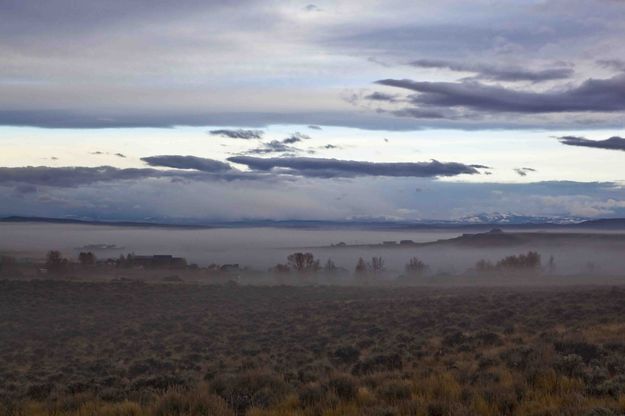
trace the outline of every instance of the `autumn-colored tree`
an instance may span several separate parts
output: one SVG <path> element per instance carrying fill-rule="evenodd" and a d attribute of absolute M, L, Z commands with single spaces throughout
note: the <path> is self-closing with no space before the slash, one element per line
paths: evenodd
<path fill-rule="evenodd" d="M 360 258 L 359 258 L 355 267 L 355 274 L 358 276 L 363 276 L 367 274 L 367 272 L 368 268 L 366 263 L 362 257 Z"/>

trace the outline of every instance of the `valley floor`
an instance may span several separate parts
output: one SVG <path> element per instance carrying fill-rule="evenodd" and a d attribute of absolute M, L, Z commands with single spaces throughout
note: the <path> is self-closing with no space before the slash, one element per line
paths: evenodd
<path fill-rule="evenodd" d="M 625 413 L 625 287 L 510 288 L 408 288 L 206 286 L 188 284 L 96 283 L 49 281 L 0 281 L 0 414 L 25 416 L 242 415 L 614 415 Z"/>

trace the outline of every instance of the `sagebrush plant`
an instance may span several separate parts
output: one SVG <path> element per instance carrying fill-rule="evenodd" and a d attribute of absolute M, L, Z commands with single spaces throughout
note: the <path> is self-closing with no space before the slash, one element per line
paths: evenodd
<path fill-rule="evenodd" d="M 617 415 L 625 413 L 625 288 L 484 289 L 276 287 L 108 284 L 56 282 L 1 282 L 0 294 L 0 414 L 14 416 L 142 416 L 249 415 Z"/>

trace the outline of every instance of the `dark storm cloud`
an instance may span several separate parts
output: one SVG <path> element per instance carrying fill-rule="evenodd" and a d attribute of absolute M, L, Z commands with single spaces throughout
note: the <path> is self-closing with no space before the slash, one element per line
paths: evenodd
<path fill-rule="evenodd" d="M 454 176 L 462 174 L 479 174 L 478 168 L 485 168 L 480 165 L 468 165 L 453 162 L 445 163 L 434 160 L 428 162 L 406 163 L 381 163 L 345 160 L 301 157 L 297 158 L 261 158 L 245 156 L 238 156 L 227 159 L 231 162 L 245 165 L 256 171 L 272 171 L 307 177 L 323 177 L 327 178 L 340 177 L 375 176 L 406 177 L 427 177 Z"/>
<path fill-rule="evenodd" d="M 569 136 L 559 137 L 558 139 L 561 143 L 566 145 L 575 146 L 595 148 L 611 150 L 616 150 L 625 151 L 625 138 L 614 136 L 604 140 L 591 140 L 581 137 Z"/>
<path fill-rule="evenodd" d="M 606 79 L 590 79 L 577 86 L 561 91 L 535 92 L 516 90 L 499 86 L 486 85 L 478 82 L 418 82 L 406 79 L 388 79 L 377 81 L 377 84 L 409 90 L 417 93 L 410 96 L 410 100 L 416 105 L 427 108 L 461 107 L 472 110 L 494 113 L 511 112 L 532 114 L 570 112 L 612 112 L 625 110 L 625 74 Z"/>
<path fill-rule="evenodd" d="M 220 161 L 193 156 L 169 155 L 158 155 L 160 156 L 155 156 L 140 158 L 150 166 L 166 167 L 180 169 L 190 169 L 205 172 L 210 172 L 214 173 L 230 171 L 233 168 L 228 164 Z"/>
<path fill-rule="evenodd" d="M 413 67 L 447 69 L 452 71 L 476 73 L 476 78 L 501 81 L 523 81 L 540 82 L 565 79 L 570 78 L 574 73 L 573 68 L 565 67 L 551 68 L 539 70 L 534 70 L 517 67 L 509 67 L 479 64 L 470 64 L 450 61 L 421 59 L 410 63 Z"/>
<path fill-rule="evenodd" d="M 242 139 L 246 140 L 255 139 L 261 139 L 264 133 L 263 131 L 259 130 L 252 130 L 238 129 L 234 130 L 224 129 L 217 130 L 211 130 L 209 133 L 213 135 L 217 135 L 230 138 L 237 139 Z"/>

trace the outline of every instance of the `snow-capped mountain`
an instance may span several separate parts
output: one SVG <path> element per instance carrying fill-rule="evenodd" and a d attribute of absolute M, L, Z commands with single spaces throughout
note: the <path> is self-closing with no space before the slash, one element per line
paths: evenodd
<path fill-rule="evenodd" d="M 530 216 L 513 213 L 506 213 L 495 212 L 491 213 L 483 213 L 462 217 L 455 220 L 456 223 L 475 224 L 573 224 L 585 221 L 588 218 L 578 217 L 556 216 Z"/>

